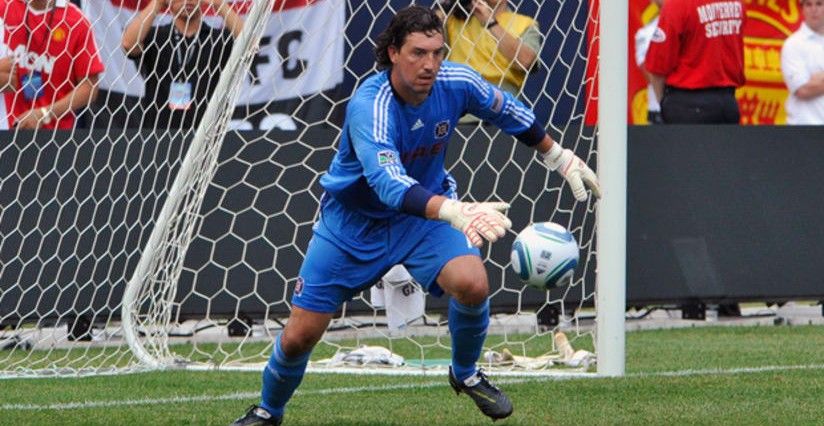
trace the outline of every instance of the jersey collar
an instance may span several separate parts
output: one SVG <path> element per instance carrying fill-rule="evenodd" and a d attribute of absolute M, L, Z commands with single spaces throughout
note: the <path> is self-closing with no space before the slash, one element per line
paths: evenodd
<path fill-rule="evenodd" d="M 804 38 L 823 39 L 824 39 L 824 34 L 820 34 L 812 30 L 806 23 L 802 23 L 800 29 L 801 33 L 803 34 Z"/>

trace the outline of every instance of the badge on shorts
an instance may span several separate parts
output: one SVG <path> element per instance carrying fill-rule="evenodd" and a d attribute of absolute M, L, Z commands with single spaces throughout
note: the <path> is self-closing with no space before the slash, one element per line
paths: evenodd
<path fill-rule="evenodd" d="M 187 110 L 190 108 L 192 101 L 192 84 L 189 82 L 172 82 L 170 86 L 169 92 L 168 105 L 171 110 Z"/>
<path fill-rule="evenodd" d="M 302 277 L 298 277 L 295 286 L 294 295 L 295 295 L 299 296 L 302 292 L 304 285 L 304 281 Z"/>

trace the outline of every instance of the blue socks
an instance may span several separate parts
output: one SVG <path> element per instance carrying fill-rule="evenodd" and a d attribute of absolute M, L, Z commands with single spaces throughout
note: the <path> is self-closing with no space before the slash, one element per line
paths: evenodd
<path fill-rule="evenodd" d="M 448 315 L 448 327 L 451 335 L 452 345 L 452 367 L 454 375 L 460 382 L 471 376 L 476 372 L 476 363 L 480 356 L 489 323 L 489 303 L 487 298 L 481 305 L 471 306 L 463 305 L 452 297 L 449 302 Z"/>
<path fill-rule="evenodd" d="M 277 335 L 273 352 L 263 372 L 262 401 L 260 406 L 276 417 L 283 417 L 285 405 L 301 382 L 307 366 L 311 351 L 294 358 L 287 358 L 283 353 L 281 347 L 281 335 Z"/>
<path fill-rule="evenodd" d="M 471 306 L 463 305 L 453 298 L 449 300 L 448 316 L 448 327 L 451 335 L 452 347 L 452 366 L 455 377 L 461 382 L 476 372 L 476 363 L 480 356 L 489 323 L 489 304 L 487 299 L 481 305 Z M 283 416 L 285 406 L 302 380 L 307 366 L 311 351 L 294 358 L 286 358 L 281 348 L 281 335 L 275 341 L 273 352 L 263 372 L 263 379 L 261 407 L 277 418 Z"/>

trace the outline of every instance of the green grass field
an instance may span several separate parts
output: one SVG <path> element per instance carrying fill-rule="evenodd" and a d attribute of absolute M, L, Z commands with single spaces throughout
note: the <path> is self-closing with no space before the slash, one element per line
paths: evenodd
<path fill-rule="evenodd" d="M 495 381 L 508 392 L 516 407 L 512 417 L 495 425 L 597 424 L 818 425 L 824 424 L 824 328 L 817 326 L 717 327 L 633 332 L 627 334 L 627 376 L 622 378 L 558 379 L 501 378 Z M 185 372 L 175 371 L 88 378 L 0 380 L 0 424 L 5 425 L 226 425 L 243 412 L 246 406 L 255 402 L 260 382 L 259 373 L 207 372 Z M 285 425 L 452 425 L 491 424 L 464 395 L 456 396 L 443 377 L 396 377 L 309 374 L 290 404 Z"/>

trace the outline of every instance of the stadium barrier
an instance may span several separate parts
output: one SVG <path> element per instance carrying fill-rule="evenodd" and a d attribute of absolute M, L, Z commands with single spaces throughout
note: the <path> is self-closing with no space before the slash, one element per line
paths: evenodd
<path fill-rule="evenodd" d="M 750 301 L 821 300 L 824 296 L 821 260 L 824 256 L 824 222 L 820 219 L 824 206 L 824 173 L 819 160 L 824 157 L 824 127 L 662 126 L 636 126 L 629 129 L 628 150 L 628 304 L 633 305 L 673 302 L 691 302 L 716 303 Z"/>
<path fill-rule="evenodd" d="M 824 223 L 819 219 L 824 203 L 819 183 L 824 182 L 822 129 L 817 127 L 641 126 L 629 129 L 628 254 L 627 306 L 667 303 L 746 301 L 776 301 L 823 297 L 819 259 L 824 258 Z M 20 223 L 0 222 L 4 244 L 0 245 L 0 317 L 9 325 L 28 321 L 44 323 L 70 312 L 95 312 L 92 322 L 116 317 L 126 280 L 133 272 L 148 234 L 138 227 L 150 227 L 163 201 L 156 185 L 165 183 L 175 170 L 166 163 L 139 152 L 153 152 L 152 145 L 162 144 L 168 152 L 185 152 L 185 140 L 129 130 L 110 132 L 92 131 L 92 135 L 40 132 L 36 138 L 0 136 L 21 146 L 6 150 L 0 160 L 0 178 L 6 183 L 0 192 L 0 207 L 26 209 L 23 215 L 7 214 L 3 218 L 21 217 Z M 252 241 L 262 232 L 271 241 L 307 246 L 320 192 L 316 180 L 308 193 L 289 197 L 288 187 L 305 187 L 307 177 L 298 169 L 273 189 L 258 197 L 244 185 L 231 186 L 259 158 L 276 158 L 280 164 L 299 164 L 305 160 L 303 150 L 278 150 L 278 140 L 294 140 L 291 132 L 269 132 L 265 141 L 258 135 L 229 133 L 220 157 L 238 156 L 239 160 L 221 164 L 214 181 L 227 183 L 228 191 L 207 190 L 203 224 L 186 257 L 184 270 L 197 271 L 197 294 L 207 294 L 208 298 L 189 297 L 180 304 L 181 317 L 200 317 L 208 310 L 213 317 L 232 316 L 238 310 L 251 319 L 289 314 L 286 304 L 263 303 L 290 297 L 284 277 L 296 277 L 302 254 L 283 251 L 274 259 L 272 249 L 246 250 L 242 262 L 224 272 L 200 268 L 212 259 L 236 258 L 237 236 Z M 480 153 L 477 159 L 463 157 L 468 166 L 453 170 L 459 181 L 471 181 L 473 194 L 484 194 L 495 181 L 521 181 L 518 167 L 477 167 L 483 159 Z M 243 263 L 279 272 L 258 277 L 257 296 L 238 302 L 229 290 L 249 285 Z M 280 212 L 288 197 L 288 215 L 301 221 L 294 235 L 278 236 L 277 217 L 266 222 L 267 205 Z M 91 213 L 65 222 L 53 201 L 69 197 L 68 190 L 78 202 L 75 209 Z M 302 135 L 303 140 L 326 147 L 336 138 L 335 130 L 316 128 Z M 62 147 L 52 163 L 35 162 L 36 156 L 49 139 L 59 139 Z M 261 188 L 272 184 L 274 169 L 248 174 L 244 182 Z M 510 235 L 489 254 L 498 265 L 508 263 Z M 529 289 L 521 295 L 525 307 L 540 307 L 547 296 Z M 506 165 L 509 149 L 490 150 L 490 164 Z M 118 171 L 138 167 L 157 175 L 136 180 Z M 515 207 L 510 213 L 514 223 L 526 223 L 529 210 Z M 520 168 L 536 161 L 526 150 L 513 157 Z M 371 307 L 358 300 L 347 307 L 349 313 L 371 312 Z M 327 148 L 312 156 L 312 163 L 326 163 L 333 152 Z M 182 273 L 179 287 L 193 289 L 195 275 Z M 445 310 L 445 300 L 430 298 L 427 310 Z M 475 132 L 466 143 L 488 144 L 483 132 Z M 231 220 L 252 205 L 264 215 L 240 215 L 244 220 Z M 458 138 L 447 156 L 453 162 L 463 141 Z M 500 294 L 496 302 L 505 305 L 518 295 Z M 500 274 L 490 274 L 493 289 L 501 286 Z M 563 299 L 574 306 L 581 298 L 571 293 Z M 127 167 L 110 168 L 110 162 L 126 163 Z M 101 140 L 107 140 L 109 150 L 99 150 Z M 42 249 L 52 247 L 53 256 L 45 256 Z M 144 202 L 130 205 L 135 196 Z"/>

